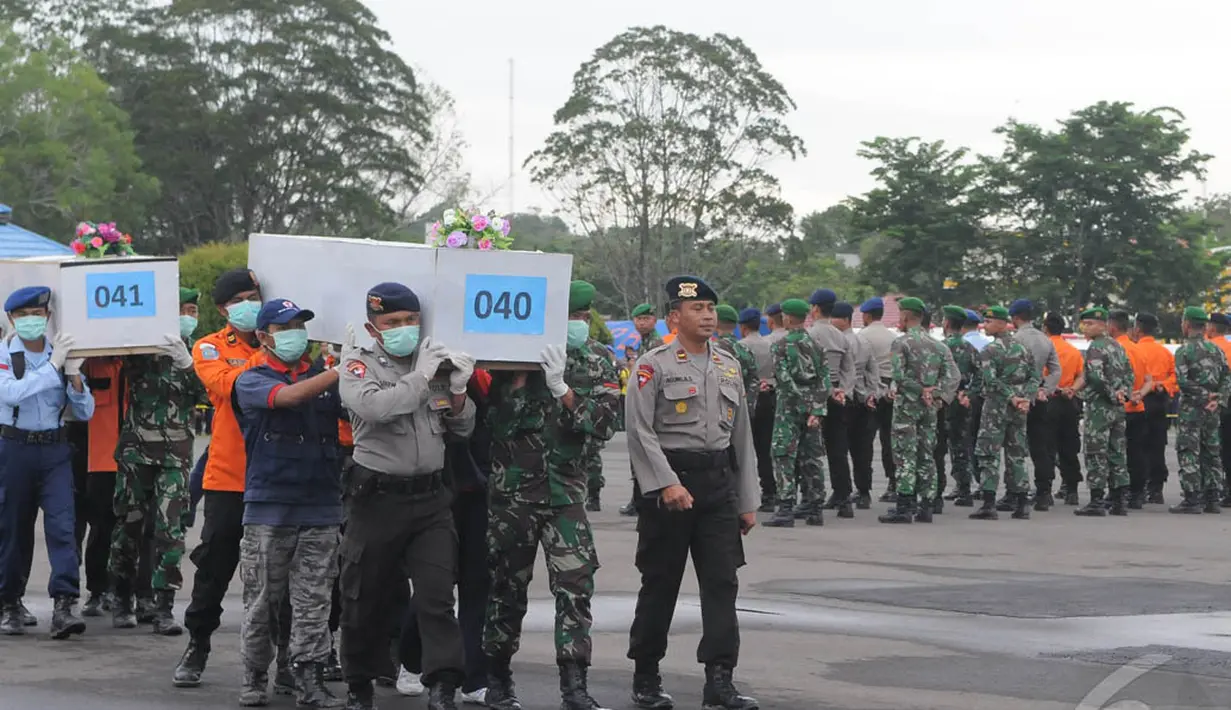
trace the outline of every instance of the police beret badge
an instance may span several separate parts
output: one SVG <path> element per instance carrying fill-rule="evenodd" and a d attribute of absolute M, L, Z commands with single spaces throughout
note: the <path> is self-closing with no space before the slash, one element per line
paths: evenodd
<path fill-rule="evenodd" d="M 382 298 L 380 296 L 368 294 L 367 298 L 369 310 L 376 313 L 383 312 Z"/>
<path fill-rule="evenodd" d="M 697 298 L 698 292 L 697 293 L 698 284 L 694 282 L 685 282 L 678 285 L 678 297 L 682 299 L 691 298 Z"/>

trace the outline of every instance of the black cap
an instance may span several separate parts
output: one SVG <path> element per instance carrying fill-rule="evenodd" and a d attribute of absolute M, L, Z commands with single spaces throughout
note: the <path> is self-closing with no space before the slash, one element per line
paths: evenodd
<path fill-rule="evenodd" d="M 259 290 L 259 283 L 252 271 L 244 267 L 228 270 L 220 275 L 215 284 L 211 295 L 215 305 L 223 305 L 238 294 L 246 291 Z"/>
<path fill-rule="evenodd" d="M 367 314 L 372 315 L 406 311 L 413 312 L 420 312 L 420 303 L 416 294 L 409 288 L 401 284 L 393 282 L 383 282 L 371 288 L 367 294 L 366 299 Z"/>
<path fill-rule="evenodd" d="M 844 319 L 849 319 L 853 317 L 854 308 L 852 304 L 845 302 L 839 302 L 834 305 L 831 314 L 831 318 Z"/>
<path fill-rule="evenodd" d="M 1137 314 L 1135 320 L 1139 328 L 1141 328 L 1152 332 L 1158 329 L 1159 323 L 1157 316 L 1154 313 L 1142 312 Z"/>
<path fill-rule="evenodd" d="M 719 300 L 718 295 L 712 288 L 701 279 L 695 276 L 685 275 L 674 277 L 667 282 L 665 288 L 669 301 L 688 301 L 699 300 L 710 301 L 716 304 Z"/>

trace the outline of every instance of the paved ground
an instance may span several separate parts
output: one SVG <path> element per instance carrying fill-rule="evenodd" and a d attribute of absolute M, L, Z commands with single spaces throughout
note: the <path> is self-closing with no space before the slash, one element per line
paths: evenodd
<path fill-rule="evenodd" d="M 1227 584 L 1231 516 L 1173 516 L 1158 505 L 1124 518 L 1083 519 L 1062 506 L 1027 520 L 972 521 L 952 507 L 931 526 L 882 526 L 874 520 L 883 503 L 851 520 L 828 519 L 824 528 L 756 529 L 746 541 L 749 564 L 742 571 L 741 620 L 744 643 L 738 679 L 768 709 L 830 710 L 1001 709 L 1006 710 L 1231 708 L 1231 591 Z M 84 637 L 56 643 L 41 635 L 0 639 L 0 709 L 76 709 L 233 708 L 238 685 L 239 583 L 235 583 L 202 689 L 173 690 L 168 678 L 185 642 L 94 623 Z M 609 479 L 605 511 L 594 515 L 602 564 L 597 583 L 593 695 L 613 708 L 630 708 L 626 690 L 632 668 L 624 655 L 638 578 L 632 565 L 634 521 L 615 512 L 629 494 L 627 453 L 621 436 L 604 455 Z M 526 637 L 514 667 L 529 710 L 559 707 L 550 632 L 554 611 L 540 565 Z M 695 582 L 689 578 L 676 615 L 671 652 L 663 670 L 681 708 L 699 708 L 700 674 L 694 656 L 700 630 Z M 381 708 L 420 708 L 423 700 L 382 696 Z M 32 597 L 30 605 L 46 624 L 50 602 Z M 34 579 L 45 580 L 47 566 L 40 560 Z M 1179 496 L 1174 479 L 1166 493 L 1171 503 Z M 274 707 L 293 706 L 282 697 Z"/>

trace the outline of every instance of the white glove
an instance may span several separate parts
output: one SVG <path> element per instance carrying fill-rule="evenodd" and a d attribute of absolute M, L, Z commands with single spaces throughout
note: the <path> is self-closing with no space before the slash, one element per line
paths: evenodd
<path fill-rule="evenodd" d="M 466 394 L 469 381 L 472 377 L 475 365 L 475 359 L 468 354 L 461 352 L 452 352 L 448 357 L 454 368 L 450 376 L 450 392 L 455 395 L 461 395 Z"/>
<path fill-rule="evenodd" d="M 414 372 L 422 374 L 428 380 L 434 378 L 440 366 L 448 356 L 448 352 L 444 345 L 435 342 L 429 337 L 422 340 L 418 348 L 416 366 Z"/>
<path fill-rule="evenodd" d="M 69 333 L 58 333 L 55 337 L 52 343 L 52 353 L 49 358 L 50 362 L 55 369 L 63 370 L 71 349 L 76 344 L 74 339 Z"/>
<path fill-rule="evenodd" d="M 541 354 L 543 361 L 541 365 L 545 375 L 545 382 L 553 397 L 560 398 L 567 394 L 570 388 L 564 381 L 564 373 L 567 359 L 564 346 L 558 345 L 549 345 Z"/>
<path fill-rule="evenodd" d="M 342 343 L 339 354 L 339 365 L 345 360 L 349 358 L 357 348 L 356 341 L 356 331 L 353 324 L 348 323 L 346 329 L 345 342 Z"/>
<path fill-rule="evenodd" d="M 163 354 L 171 359 L 176 369 L 183 370 L 193 367 L 193 359 L 186 345 L 181 337 L 177 334 L 168 333 L 164 335 L 165 344 L 158 347 Z"/>
<path fill-rule="evenodd" d="M 69 359 L 65 362 L 64 369 L 64 374 L 66 377 L 77 376 L 81 375 L 81 369 L 85 361 L 85 358 L 76 358 L 74 359 Z"/>

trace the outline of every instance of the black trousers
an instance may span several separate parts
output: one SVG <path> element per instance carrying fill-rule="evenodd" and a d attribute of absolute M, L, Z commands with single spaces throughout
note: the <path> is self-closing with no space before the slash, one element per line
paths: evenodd
<path fill-rule="evenodd" d="M 776 501 L 776 479 L 774 474 L 771 447 L 775 416 L 776 394 L 773 390 L 759 392 L 752 421 L 752 429 L 754 448 L 757 457 L 758 473 L 761 485 L 762 501 Z"/>
<path fill-rule="evenodd" d="M 830 399 L 822 426 L 822 434 L 830 475 L 831 487 L 836 500 L 844 500 L 849 498 L 853 491 L 849 458 L 849 445 L 848 410 L 846 406 Z"/>
<path fill-rule="evenodd" d="M 191 600 L 184 614 L 184 625 L 194 638 L 207 639 L 218 629 L 223 609 L 222 603 L 239 563 L 243 524 L 244 505 L 242 492 L 226 492 L 205 490 L 203 494 L 204 512 L 200 542 L 189 557 L 196 567 Z"/>
<path fill-rule="evenodd" d="M 854 487 L 861 494 L 870 494 L 872 484 L 873 462 L 873 443 L 875 436 L 875 421 L 873 411 L 869 409 L 864 402 L 848 402 L 848 438 L 853 471 Z"/>
<path fill-rule="evenodd" d="M 1034 471 L 1034 482 L 1037 491 L 1052 491 L 1055 476 L 1055 456 L 1052 451 L 1054 437 L 1050 422 L 1051 414 L 1050 402 L 1033 401 L 1027 419 L 1027 435 L 1029 451 Z"/>
<path fill-rule="evenodd" d="M 971 463 L 971 469 L 973 482 L 981 482 L 981 473 L 979 469 L 978 459 L 974 456 L 975 446 L 978 436 L 983 405 L 983 399 L 980 395 L 970 396 L 971 410 L 969 420 L 969 429 L 966 435 L 965 446 L 967 447 L 968 457 Z"/>
<path fill-rule="evenodd" d="M 110 589 L 108 570 L 112 531 L 115 525 L 113 502 L 116 477 L 116 472 L 80 472 L 74 467 L 75 535 L 79 559 L 85 564 L 85 588 L 91 594 L 104 594 Z"/>
<path fill-rule="evenodd" d="M 933 455 L 937 478 L 937 487 L 936 498 L 942 497 L 947 487 L 948 478 L 946 473 L 945 460 L 950 448 L 950 434 L 947 420 L 948 410 L 948 405 L 944 405 L 937 413 L 937 429 L 936 444 L 933 451 Z"/>
<path fill-rule="evenodd" d="M 896 488 L 896 466 L 893 455 L 892 440 L 893 400 L 886 397 L 879 400 L 875 411 L 874 418 L 880 441 L 882 466 L 889 483 L 890 488 Z"/>
<path fill-rule="evenodd" d="M 346 681 L 354 683 L 369 682 L 383 676 L 391 658 L 389 640 L 395 589 L 404 586 L 406 575 L 410 577 L 417 623 L 422 643 L 423 683 L 430 686 L 445 676 L 460 685 L 465 677 L 462 634 L 454 610 L 454 585 L 457 577 L 458 545 L 451 508 L 452 495 L 443 483 L 416 493 L 370 489 L 373 477 L 381 481 L 380 475 L 354 465 L 346 530 L 340 547 L 340 568 L 342 660 Z"/>
<path fill-rule="evenodd" d="M 1221 458 L 1225 481 L 1224 486 L 1224 490 L 1231 491 L 1231 446 L 1223 445 L 1221 451 Z M 1231 442 L 1231 410 L 1223 408 L 1220 420 L 1220 441 L 1224 441 Z"/>
<path fill-rule="evenodd" d="M 1130 483 L 1130 492 L 1135 493 L 1144 492 L 1150 476 L 1150 455 L 1148 446 L 1149 424 L 1146 412 L 1131 412 L 1126 414 L 1126 454 Z"/>
<path fill-rule="evenodd" d="M 1062 482 L 1069 491 L 1076 490 L 1082 479 L 1079 456 L 1081 447 L 1079 427 L 1081 409 L 1079 400 L 1057 396 L 1050 399 L 1048 405 L 1051 410 L 1049 420 L 1054 442 L 1052 448 L 1054 467 L 1058 468 Z"/>
<path fill-rule="evenodd" d="M 487 658 L 481 647 L 490 577 L 488 569 L 486 532 L 487 526 L 486 491 L 460 492 L 452 504 L 453 518 L 458 538 L 458 619 L 462 634 L 465 662 L 465 679 L 461 687 L 464 692 L 472 692 L 487 685 Z M 423 642 L 418 623 L 417 608 L 413 600 L 408 605 L 401 629 L 399 655 L 401 664 L 410 672 L 422 673 Z"/>
<path fill-rule="evenodd" d="M 700 589 L 702 636 L 697 649 L 697 662 L 734 668 L 738 661 L 740 639 L 736 606 L 738 591 L 737 569 L 745 563 L 739 519 L 732 485 L 733 475 L 728 464 L 716 461 L 706 468 L 681 465 L 669 454 L 668 459 L 684 486 L 694 498 L 694 506 L 690 510 L 674 511 L 647 501 L 639 511 L 636 565 L 641 575 L 641 584 L 630 632 L 629 658 L 633 660 L 639 673 L 657 672 L 659 662 L 666 654 L 670 629 L 685 569 L 690 553 Z M 709 456 L 726 458 L 726 452 Z"/>
<path fill-rule="evenodd" d="M 1147 486 L 1151 490 L 1161 491 L 1169 476 L 1166 458 L 1167 437 L 1169 422 L 1167 416 L 1169 401 L 1167 394 L 1155 392 L 1145 398 L 1147 428 L 1146 440 L 1147 454 L 1150 469 Z"/>

